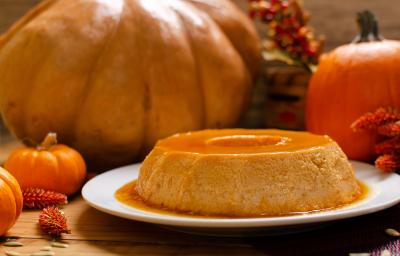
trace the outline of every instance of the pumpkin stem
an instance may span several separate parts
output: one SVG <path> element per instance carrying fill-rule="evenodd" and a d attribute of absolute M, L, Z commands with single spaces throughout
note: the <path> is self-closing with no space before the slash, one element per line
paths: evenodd
<path fill-rule="evenodd" d="M 57 144 L 57 134 L 52 132 L 48 133 L 42 143 L 39 145 L 37 147 L 38 150 L 46 150 L 50 148 L 52 146 Z"/>
<path fill-rule="evenodd" d="M 371 11 L 366 10 L 357 14 L 357 22 L 360 30 L 360 34 L 351 42 L 353 43 L 358 43 L 365 42 L 380 41 L 383 39 L 380 35 L 377 21 L 374 15 Z"/>

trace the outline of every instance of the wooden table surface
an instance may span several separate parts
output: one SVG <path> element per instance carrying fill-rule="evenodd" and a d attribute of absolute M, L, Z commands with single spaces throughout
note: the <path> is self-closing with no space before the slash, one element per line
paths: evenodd
<path fill-rule="evenodd" d="M 303 233 L 282 236 L 268 237 L 252 237 L 232 238 L 197 236 L 172 231 L 160 226 L 123 219 L 108 215 L 92 208 L 78 195 L 70 199 L 70 203 L 64 208 L 72 234 L 62 236 L 64 241 L 71 245 L 67 248 L 53 248 L 57 255 L 85 256 L 94 255 L 213 255 L 346 255 L 353 253 L 369 252 L 373 255 L 381 255 L 381 252 L 387 248 L 395 255 L 400 255 L 400 244 L 398 240 L 385 234 L 384 229 L 389 228 L 400 229 L 400 205 L 391 208 L 377 213 L 364 216 L 326 224 L 315 230 Z M 50 239 L 40 232 L 37 222 L 39 211 L 24 211 L 14 227 L 9 232 L 6 236 L 17 236 L 24 245 L 23 247 L 15 248 L 0 246 L 0 255 L 4 255 L 5 250 L 29 254 L 37 251 L 41 248 L 49 245 Z M 15 145 L 15 144 L 0 147 L 0 162 Z"/>

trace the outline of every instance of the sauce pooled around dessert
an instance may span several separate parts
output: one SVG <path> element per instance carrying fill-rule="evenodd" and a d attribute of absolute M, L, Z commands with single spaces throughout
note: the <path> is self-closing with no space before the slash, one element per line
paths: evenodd
<path fill-rule="evenodd" d="M 236 216 L 222 215 L 215 216 L 211 215 L 205 215 L 195 214 L 190 212 L 186 212 L 172 211 L 165 207 L 152 206 L 146 203 L 139 195 L 136 190 L 137 184 L 137 180 L 133 180 L 120 188 L 115 192 L 115 198 L 121 203 L 126 205 L 143 211 L 160 214 L 167 215 L 184 217 L 205 218 L 256 218 L 275 217 L 292 216 L 297 215 L 317 213 L 323 211 L 327 211 L 341 208 L 358 202 L 364 199 L 368 195 L 369 191 L 367 185 L 358 180 L 358 182 L 362 192 L 359 198 L 354 201 L 350 203 L 331 208 L 316 210 L 305 212 L 294 212 L 286 214 L 278 215 L 268 215 L 246 216 L 240 217 Z"/>

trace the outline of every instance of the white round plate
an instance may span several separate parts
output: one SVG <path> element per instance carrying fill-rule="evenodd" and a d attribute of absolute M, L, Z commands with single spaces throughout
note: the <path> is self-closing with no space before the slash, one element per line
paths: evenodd
<path fill-rule="evenodd" d="M 86 183 L 82 190 L 83 197 L 92 207 L 109 214 L 129 219 L 168 226 L 170 228 L 185 232 L 212 235 L 232 236 L 243 235 L 271 235 L 298 232 L 307 229 L 314 228 L 316 224 L 320 224 L 324 222 L 342 219 L 372 213 L 392 206 L 400 202 L 400 175 L 393 173 L 386 174 L 374 168 L 374 166 L 364 163 L 351 161 L 358 179 L 368 186 L 369 192 L 365 198 L 357 202 L 344 207 L 315 213 L 289 216 L 275 217 L 240 218 L 220 218 L 180 216 L 155 213 L 135 208 L 124 204 L 116 200 L 114 193 L 122 186 L 138 177 L 140 164 L 135 164 L 108 171 L 95 177 Z"/>

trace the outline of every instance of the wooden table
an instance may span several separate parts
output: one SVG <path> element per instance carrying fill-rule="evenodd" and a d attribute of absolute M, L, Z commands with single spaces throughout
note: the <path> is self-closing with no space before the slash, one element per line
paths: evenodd
<path fill-rule="evenodd" d="M 381 212 L 369 215 L 326 224 L 315 230 L 304 233 L 271 237 L 259 237 L 229 238 L 197 236 L 175 232 L 159 226 L 117 218 L 95 210 L 85 203 L 79 195 L 70 199 L 70 203 L 64 208 L 72 234 L 63 236 L 65 242 L 69 243 L 69 248 L 53 248 L 57 255 L 84 256 L 97 255 L 292 255 L 347 255 L 351 253 L 370 252 L 374 255 L 379 255 L 384 249 L 389 248 L 393 255 L 400 255 L 400 244 L 398 240 L 385 234 L 384 229 L 389 228 L 400 229 L 400 205 L 391 208 Z M 4 255 L 4 250 L 11 250 L 26 253 L 32 253 L 49 244 L 50 239 L 41 233 L 37 225 L 38 211 L 24 211 L 15 226 L 9 231 L 8 236 L 18 236 L 24 247 L 14 248 L 0 246 L 0 255 Z M 0 159 L 6 155 L 15 144 L 0 147 Z"/>

